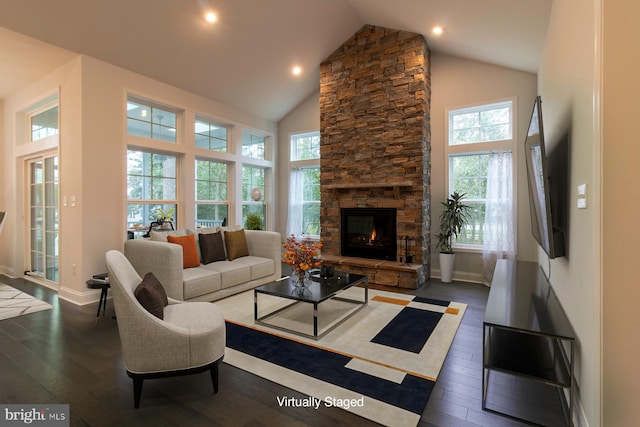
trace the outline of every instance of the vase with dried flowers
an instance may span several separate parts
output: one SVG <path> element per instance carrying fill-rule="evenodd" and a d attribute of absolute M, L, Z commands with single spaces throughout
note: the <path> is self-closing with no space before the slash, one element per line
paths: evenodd
<path fill-rule="evenodd" d="M 319 259 L 322 242 L 317 242 L 307 238 L 298 239 L 292 234 L 283 245 L 285 250 L 283 258 L 283 261 L 294 269 L 294 274 L 292 277 L 295 285 L 301 287 L 307 287 L 310 283 L 310 273 L 313 268 L 318 268 L 323 262 Z"/>

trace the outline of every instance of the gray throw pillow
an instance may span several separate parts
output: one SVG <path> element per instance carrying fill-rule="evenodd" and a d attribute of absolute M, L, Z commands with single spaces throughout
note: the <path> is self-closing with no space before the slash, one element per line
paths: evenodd
<path fill-rule="evenodd" d="M 158 318 L 163 319 L 163 308 L 168 305 L 168 300 L 166 292 L 162 285 L 154 275 L 150 272 L 145 275 L 145 276 L 141 283 L 135 288 L 134 295 L 138 301 L 145 309 Z"/>
<path fill-rule="evenodd" d="M 216 233 L 200 234 L 199 237 L 199 243 L 203 265 L 218 261 L 225 261 L 226 257 L 224 245 L 221 232 L 214 232 Z"/>

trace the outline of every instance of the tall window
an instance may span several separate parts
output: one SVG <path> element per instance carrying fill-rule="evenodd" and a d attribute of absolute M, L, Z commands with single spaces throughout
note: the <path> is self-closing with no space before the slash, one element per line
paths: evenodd
<path fill-rule="evenodd" d="M 196 175 L 195 179 L 196 209 L 196 227 L 206 227 L 219 226 L 223 224 L 224 220 L 228 218 L 228 168 L 227 164 L 208 160 L 196 160 L 195 165 Z"/>
<path fill-rule="evenodd" d="M 291 168 L 290 177 L 289 208 L 287 230 L 287 234 L 303 234 L 315 237 L 320 235 L 320 169 L 319 165 L 320 153 L 320 135 L 318 131 L 306 133 L 291 135 L 290 142 L 290 164 Z"/>
<path fill-rule="evenodd" d="M 58 114 L 58 106 L 55 106 L 39 113 L 35 114 L 30 117 L 31 129 L 31 141 L 37 141 L 53 135 L 57 135 L 59 133 Z"/>
<path fill-rule="evenodd" d="M 177 191 L 178 186 L 177 179 L 177 157 L 170 155 L 141 151 L 129 150 L 127 154 L 127 180 L 128 214 L 127 226 L 131 227 L 137 224 L 148 224 L 155 220 L 155 212 L 158 207 L 167 210 L 173 207 L 177 211 L 178 196 Z M 177 212 L 173 218 L 177 221 Z"/>
<path fill-rule="evenodd" d="M 242 130 L 242 156 L 259 159 L 265 159 L 265 137 L 254 133 L 247 130 Z"/>
<path fill-rule="evenodd" d="M 195 146 L 209 150 L 223 152 L 227 152 L 228 131 L 226 127 L 214 124 L 204 118 L 197 117 L 195 121 Z"/>
<path fill-rule="evenodd" d="M 457 237 L 455 245 L 459 247 L 465 247 L 481 249 L 487 238 L 487 213 L 489 178 L 497 175 L 491 172 L 492 165 L 496 163 L 491 160 L 498 153 L 507 153 L 510 165 L 515 132 L 514 127 L 514 99 L 458 109 L 448 110 L 448 193 L 457 192 L 466 194 L 465 203 L 471 206 L 470 219 L 462 234 Z M 512 201 L 508 200 L 506 204 L 512 210 Z M 510 169 L 508 179 L 513 179 Z"/>
<path fill-rule="evenodd" d="M 266 207 L 264 202 L 265 186 L 265 169 L 251 166 L 243 166 L 242 171 L 242 224 L 245 224 L 248 216 L 252 214 L 258 215 L 262 222 L 264 228 L 266 221 Z"/>
<path fill-rule="evenodd" d="M 152 103 L 132 97 L 129 97 L 127 101 L 127 131 L 129 135 L 138 136 L 176 143 L 176 129 L 177 117 L 176 113 L 152 104 Z"/>

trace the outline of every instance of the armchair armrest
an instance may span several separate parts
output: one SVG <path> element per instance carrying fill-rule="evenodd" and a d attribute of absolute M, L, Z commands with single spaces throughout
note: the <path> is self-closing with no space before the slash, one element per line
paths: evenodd
<path fill-rule="evenodd" d="M 135 239 L 125 241 L 124 253 L 126 257 L 132 265 L 138 274 L 142 277 L 149 272 L 153 273 L 164 287 L 168 297 L 178 300 L 184 301 L 183 270 L 183 263 L 182 248 L 180 245 L 143 239 Z"/>

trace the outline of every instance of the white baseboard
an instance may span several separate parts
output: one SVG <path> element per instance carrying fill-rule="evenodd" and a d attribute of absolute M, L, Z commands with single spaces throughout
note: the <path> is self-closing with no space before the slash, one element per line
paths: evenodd
<path fill-rule="evenodd" d="M 468 273 L 464 272 L 454 271 L 453 274 L 453 280 L 457 281 L 475 283 L 482 283 L 482 274 L 472 273 Z M 431 269 L 431 274 L 430 278 L 435 278 L 440 279 L 441 277 L 439 269 Z"/>
<path fill-rule="evenodd" d="M 13 269 L 8 266 L 2 265 L 0 265 L 0 274 L 6 275 L 7 276 L 11 278 L 15 278 L 14 272 Z"/>
<path fill-rule="evenodd" d="M 89 290 L 81 292 L 73 289 L 64 287 L 60 287 L 58 291 L 59 298 L 79 306 L 96 303 L 100 300 L 101 290 Z"/>
<path fill-rule="evenodd" d="M 51 285 L 52 284 L 44 280 L 39 280 L 38 278 L 30 276 L 22 276 L 25 279 L 58 292 L 58 298 L 79 306 L 96 303 L 100 300 L 101 290 L 99 289 L 88 289 L 85 291 L 78 291 L 67 287 L 61 286 L 56 287 Z"/>

